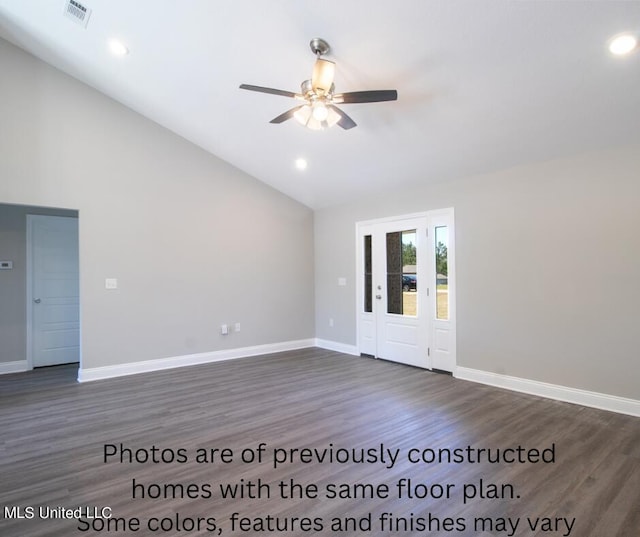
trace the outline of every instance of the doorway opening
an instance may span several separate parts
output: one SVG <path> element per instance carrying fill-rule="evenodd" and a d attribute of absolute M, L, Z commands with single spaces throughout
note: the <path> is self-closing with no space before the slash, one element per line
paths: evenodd
<path fill-rule="evenodd" d="M 0 250 L 3 258 L 7 258 L 9 269 L 0 272 L 0 288 L 3 299 L 0 305 L 0 334 L 3 344 L 0 349 L 0 374 L 26 371 L 34 368 L 66 363 L 80 364 L 80 355 L 78 211 L 72 210 L 0 203 Z"/>

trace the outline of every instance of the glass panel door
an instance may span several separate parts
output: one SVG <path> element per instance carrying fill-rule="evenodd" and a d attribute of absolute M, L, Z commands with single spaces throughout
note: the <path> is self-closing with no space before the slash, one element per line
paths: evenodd
<path fill-rule="evenodd" d="M 427 225 L 425 217 L 414 217 L 404 219 L 392 220 L 373 226 L 374 306 L 376 337 L 376 352 L 378 357 L 420 367 L 428 367 L 428 301 L 426 285 L 418 285 L 418 281 L 427 282 L 426 275 L 428 266 Z"/>

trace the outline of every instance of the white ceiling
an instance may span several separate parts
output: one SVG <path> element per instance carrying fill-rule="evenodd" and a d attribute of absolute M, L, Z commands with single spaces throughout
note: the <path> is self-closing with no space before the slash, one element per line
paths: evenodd
<path fill-rule="evenodd" d="M 625 58 L 612 57 L 606 46 L 610 36 L 625 31 L 640 32 L 640 1 L 403 0 L 399 1 L 331 0 L 79 0 L 93 10 L 86 30 L 62 15 L 66 0 L 0 0 L 0 35 L 51 64 L 314 209 L 345 202 L 366 194 L 399 187 L 410 195 L 412 185 L 439 182 L 564 155 L 636 141 L 640 138 L 640 50 Z M 309 131 L 292 120 L 277 126 L 268 121 L 298 103 L 291 99 L 237 89 L 242 82 L 298 92 L 300 82 L 310 77 L 314 59 L 309 47 L 311 37 L 326 38 L 332 48 L 327 57 L 337 62 L 336 92 L 376 89 L 398 89 L 397 102 L 341 105 L 359 126 L 351 130 Z M 108 53 L 107 41 L 116 36 L 129 46 L 130 55 L 119 59 Z M 307 158 L 309 167 L 302 173 L 293 166 L 297 157 Z"/>

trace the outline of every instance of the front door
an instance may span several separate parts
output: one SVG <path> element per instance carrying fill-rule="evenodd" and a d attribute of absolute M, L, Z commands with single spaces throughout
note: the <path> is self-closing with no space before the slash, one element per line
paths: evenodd
<path fill-rule="evenodd" d="M 360 353 L 419 367 L 453 372 L 455 368 L 455 294 L 453 209 L 446 209 L 405 217 L 357 223 L 358 323 L 358 346 Z"/>
<path fill-rule="evenodd" d="M 79 361 L 79 270 L 78 247 L 78 219 L 71 217 L 28 215 L 30 282 L 29 294 L 31 317 L 29 340 L 32 367 L 48 366 Z"/>
<path fill-rule="evenodd" d="M 428 360 L 427 265 L 425 261 L 427 220 L 424 216 L 388 221 L 359 226 L 359 244 L 362 251 L 362 294 L 359 306 L 360 352 L 373 356 L 425 368 L 431 367 Z"/>

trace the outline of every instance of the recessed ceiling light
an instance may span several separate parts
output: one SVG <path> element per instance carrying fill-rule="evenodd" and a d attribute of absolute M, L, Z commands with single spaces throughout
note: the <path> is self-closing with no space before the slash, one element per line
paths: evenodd
<path fill-rule="evenodd" d="M 115 39 L 111 39 L 108 44 L 109 44 L 109 49 L 111 53 L 117 56 L 124 56 L 129 53 L 129 49 L 121 42 Z"/>
<path fill-rule="evenodd" d="M 637 46 L 637 38 L 630 34 L 621 34 L 611 39 L 609 43 L 609 48 L 610 52 L 616 55 L 624 55 L 629 53 L 633 51 Z"/>
<path fill-rule="evenodd" d="M 303 158 L 298 158 L 297 160 L 296 158 L 295 164 L 296 168 L 300 170 L 303 170 L 307 168 L 307 161 Z"/>

